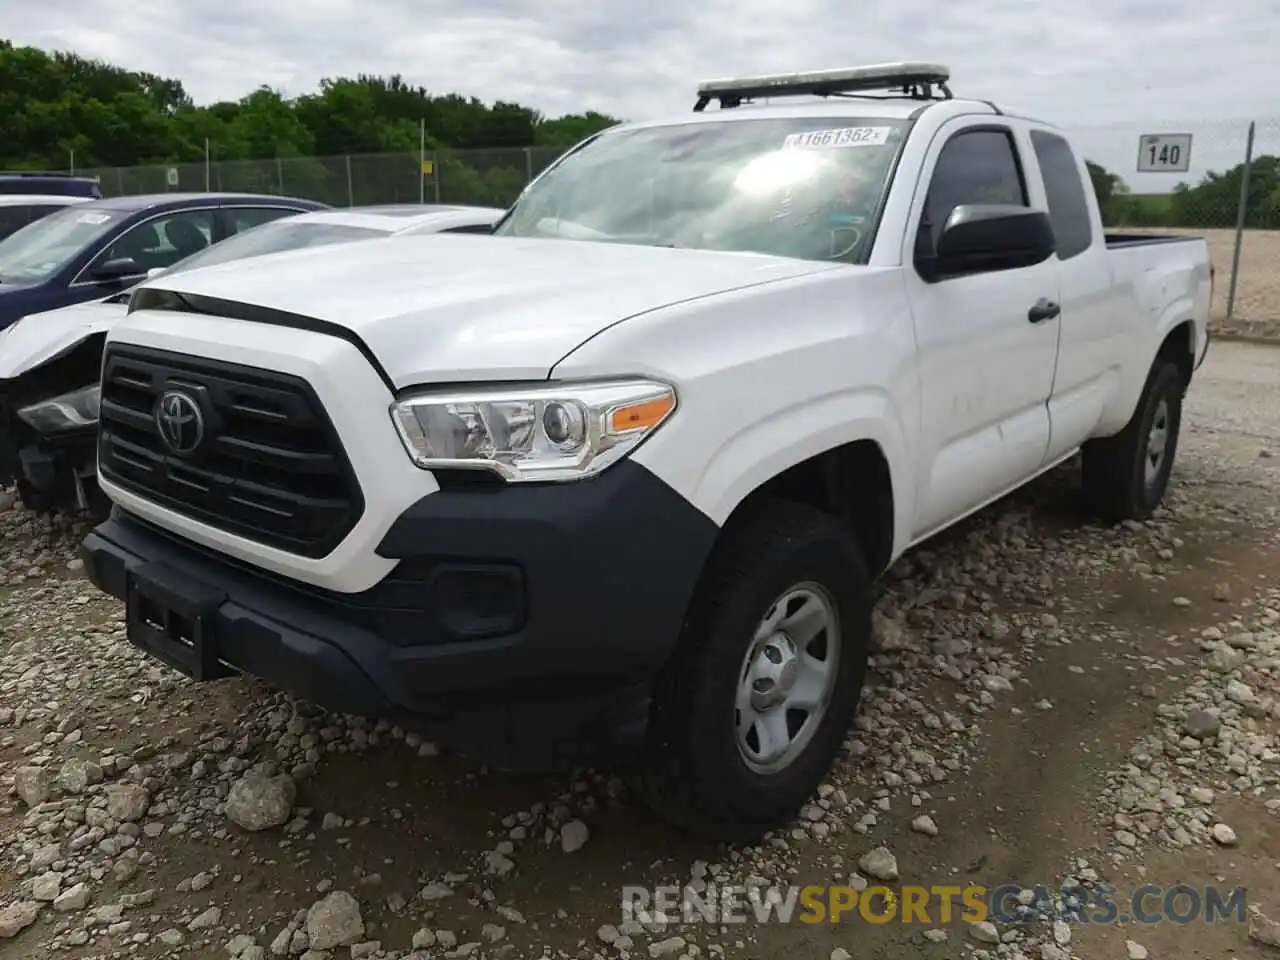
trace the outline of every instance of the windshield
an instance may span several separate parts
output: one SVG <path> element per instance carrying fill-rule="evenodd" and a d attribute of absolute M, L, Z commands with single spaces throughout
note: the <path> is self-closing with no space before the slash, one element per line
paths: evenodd
<path fill-rule="evenodd" d="M 117 211 L 86 210 L 81 206 L 72 206 L 43 217 L 17 231 L 0 242 L 0 283 L 31 284 L 43 282 L 57 273 L 75 258 L 88 246 L 115 228 L 125 214 Z"/>
<path fill-rule="evenodd" d="M 166 274 L 252 257 L 328 244 L 339 243 L 386 236 L 388 232 L 374 228 L 322 222 L 293 222 L 288 218 L 267 223 L 235 235 L 183 260 L 168 270 Z"/>
<path fill-rule="evenodd" d="M 497 234 L 524 237 L 553 237 L 725 251 L 754 252 L 805 259 L 856 262 L 868 254 L 875 217 L 910 122 L 904 120 L 827 118 L 729 120 L 606 132 L 567 157 L 529 187 Z"/>

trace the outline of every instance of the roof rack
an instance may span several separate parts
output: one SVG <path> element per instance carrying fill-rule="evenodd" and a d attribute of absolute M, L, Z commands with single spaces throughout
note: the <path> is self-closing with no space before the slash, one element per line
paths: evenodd
<path fill-rule="evenodd" d="M 806 96 L 865 96 L 892 91 L 891 96 L 925 100 L 950 99 L 952 95 L 948 85 L 950 70 L 946 65 L 924 62 L 897 62 L 856 67 L 795 73 L 721 79 L 704 82 L 698 86 L 698 99 L 694 106 L 694 112 L 702 112 L 712 100 L 718 100 L 722 109 L 736 107 L 751 99 L 763 97 Z"/>

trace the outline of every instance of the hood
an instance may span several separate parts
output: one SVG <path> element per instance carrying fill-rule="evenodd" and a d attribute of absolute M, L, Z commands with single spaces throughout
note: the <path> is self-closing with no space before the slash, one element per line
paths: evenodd
<path fill-rule="evenodd" d="M 189 270 L 143 283 L 143 287 L 218 298 L 270 308 L 335 324 L 352 331 L 370 348 L 397 387 L 444 381 L 544 379 L 563 357 L 591 337 L 617 322 L 661 307 L 735 289 L 835 269 L 840 265 L 760 255 L 657 248 L 623 244 L 465 235 L 401 237 L 284 253 Z"/>
<path fill-rule="evenodd" d="M 27 315 L 0 334 L 0 379 L 13 379 L 64 354 L 93 334 L 107 331 L 127 315 L 127 305 L 93 301 L 50 311 Z"/>

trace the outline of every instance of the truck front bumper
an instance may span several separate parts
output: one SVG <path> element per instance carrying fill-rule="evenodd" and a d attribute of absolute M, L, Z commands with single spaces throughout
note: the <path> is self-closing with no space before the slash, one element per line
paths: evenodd
<path fill-rule="evenodd" d="M 335 710 L 386 718 L 424 731 L 494 766 L 542 769 L 595 760 L 599 750 L 634 745 L 644 735 L 651 679 L 667 660 L 680 631 L 689 601 L 718 531 L 713 522 L 639 464 L 624 462 L 593 479 L 576 483 L 442 489 L 411 506 L 389 529 L 377 552 L 399 563 L 383 581 L 358 595 L 337 593 L 288 580 L 192 544 L 118 509 L 83 541 L 82 554 L 90 580 L 127 604 L 129 641 L 197 680 L 244 672 Z"/>

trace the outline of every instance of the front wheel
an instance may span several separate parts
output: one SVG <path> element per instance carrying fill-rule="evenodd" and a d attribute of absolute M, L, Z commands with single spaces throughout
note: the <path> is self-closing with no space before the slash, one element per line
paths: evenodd
<path fill-rule="evenodd" d="M 783 824 L 811 797 L 826 775 L 856 712 L 865 671 L 870 632 L 871 590 L 865 562 L 853 540 L 837 520 L 808 507 L 778 500 L 763 505 L 725 530 L 694 600 L 675 654 L 657 682 L 640 785 L 655 812 L 689 831 L 712 840 L 750 841 Z"/>
<path fill-rule="evenodd" d="M 1103 517 L 1110 520 L 1144 520 L 1150 517 L 1165 496 L 1175 456 L 1180 430 L 1182 402 L 1185 385 L 1182 372 L 1171 362 L 1160 357 L 1152 367 L 1132 419 L 1118 435 L 1087 441 L 1082 452 L 1084 492 L 1088 500 Z"/>

